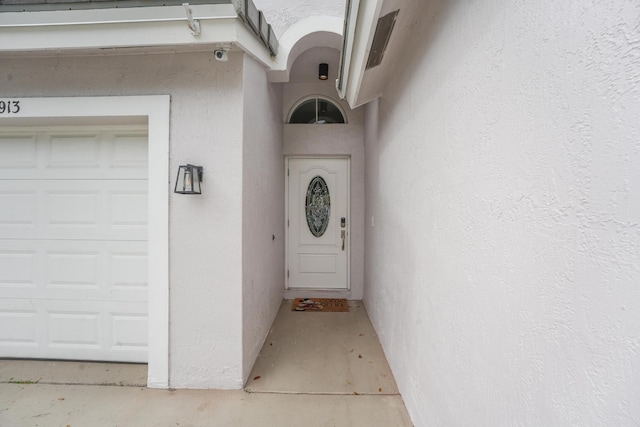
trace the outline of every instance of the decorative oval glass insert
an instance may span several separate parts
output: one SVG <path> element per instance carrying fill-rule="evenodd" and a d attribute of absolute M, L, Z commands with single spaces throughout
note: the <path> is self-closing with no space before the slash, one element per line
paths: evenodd
<path fill-rule="evenodd" d="M 316 176 L 311 181 L 308 187 L 306 195 L 305 208 L 307 222 L 310 232 L 316 237 L 321 237 L 326 231 L 330 218 L 330 196 L 328 187 L 325 180 L 320 176 Z"/>

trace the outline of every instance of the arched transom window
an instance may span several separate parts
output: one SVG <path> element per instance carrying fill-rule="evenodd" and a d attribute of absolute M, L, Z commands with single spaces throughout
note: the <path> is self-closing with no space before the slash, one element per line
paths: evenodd
<path fill-rule="evenodd" d="M 294 107 L 289 117 L 288 123 L 295 124 L 323 124 L 346 123 L 344 114 L 338 105 L 327 99 L 315 96 L 303 100 Z"/>

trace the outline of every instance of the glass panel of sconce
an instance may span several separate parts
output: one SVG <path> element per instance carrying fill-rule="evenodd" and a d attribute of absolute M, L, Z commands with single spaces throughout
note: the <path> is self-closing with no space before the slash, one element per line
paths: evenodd
<path fill-rule="evenodd" d="M 191 195 L 196 194 L 201 194 L 201 185 L 203 174 L 203 167 L 189 164 L 185 165 L 180 165 L 178 171 L 176 182 L 174 189 L 174 193 Z"/>

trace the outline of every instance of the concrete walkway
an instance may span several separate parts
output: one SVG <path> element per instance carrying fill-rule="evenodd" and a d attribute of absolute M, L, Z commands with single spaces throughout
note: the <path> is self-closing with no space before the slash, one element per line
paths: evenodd
<path fill-rule="evenodd" d="M 339 394 L 350 395 L 356 394 L 387 395 L 400 396 L 394 378 L 376 334 L 361 301 L 350 301 L 350 312 L 338 313 L 296 312 L 291 310 L 291 301 L 284 301 L 251 373 L 246 389 L 252 392 Z"/>
<path fill-rule="evenodd" d="M 129 426 L 133 427 L 158 426 L 328 426 L 411 426 L 401 399 L 397 396 L 343 395 L 317 395 L 250 393 L 241 391 L 197 390 L 181 390 L 171 391 L 132 387 L 30 384 L 6 384 L 0 384 L 0 425 L 4 427 L 50 426 L 75 427 Z"/>
<path fill-rule="evenodd" d="M 245 391 L 199 390 L 153 390 L 143 386 L 146 373 L 146 365 L 68 362 L 0 360 L 0 427 L 43 426 L 81 427 L 123 426 L 322 426 L 367 427 L 408 426 L 412 425 L 372 327 L 360 302 L 352 302 L 351 313 L 303 313 L 290 311 L 289 303 L 285 300 L 256 364 Z"/>

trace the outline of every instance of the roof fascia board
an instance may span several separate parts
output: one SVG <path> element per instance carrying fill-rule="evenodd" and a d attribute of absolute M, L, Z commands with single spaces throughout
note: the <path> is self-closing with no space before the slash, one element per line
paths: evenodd
<path fill-rule="evenodd" d="M 183 6 L 133 8 L 30 12 L 9 12 L 0 14 L 0 55 L 54 52 L 58 54 L 76 51 L 112 51 L 117 53 L 117 48 L 159 48 L 192 50 L 214 48 L 220 46 L 239 47 L 267 67 L 274 62 L 267 48 L 258 41 L 241 20 L 232 4 L 214 5 L 190 5 L 193 19 L 200 22 L 201 31 L 200 35 L 193 35 L 188 25 L 188 20 Z"/>
<path fill-rule="evenodd" d="M 103 9 L 66 10 L 31 12 L 6 12 L 0 14 L 0 28 L 59 26 L 122 23 L 162 22 L 171 21 L 187 21 L 186 15 L 183 6 L 165 6 L 158 7 L 119 8 Z M 194 19 L 205 20 L 212 19 L 237 18 L 238 16 L 233 5 L 229 4 L 221 5 L 190 5 Z"/>
<path fill-rule="evenodd" d="M 351 108 L 355 108 L 369 101 L 363 101 L 359 99 L 360 90 L 366 69 L 366 65 L 373 39 L 378 19 L 383 6 L 384 0 L 362 1 L 358 8 L 352 8 L 349 15 L 356 13 L 357 17 L 355 27 L 349 34 L 354 38 L 350 41 L 346 39 L 342 61 L 345 66 L 341 77 L 342 81 L 342 88 L 340 92 L 341 97 L 347 100 Z M 353 16 L 344 16 L 348 26 L 353 26 Z"/>
<path fill-rule="evenodd" d="M 277 57 L 272 56 L 270 52 L 255 36 L 246 25 L 243 24 L 240 20 L 236 20 L 236 38 L 234 44 L 251 56 L 262 65 L 271 69 L 275 66 Z"/>
<path fill-rule="evenodd" d="M 9 12 L 27 12 L 50 11 L 79 10 L 97 9 L 132 8 L 162 6 L 181 6 L 186 0 L 2 0 L 0 3 L 0 13 Z M 188 0 L 189 5 L 200 4 L 228 4 L 233 3 L 237 6 L 241 0 Z"/>

